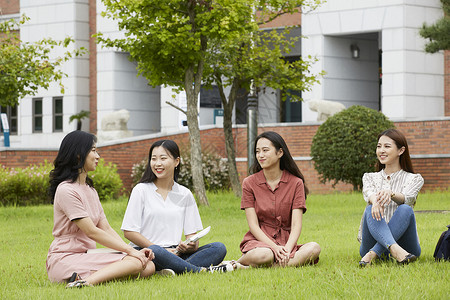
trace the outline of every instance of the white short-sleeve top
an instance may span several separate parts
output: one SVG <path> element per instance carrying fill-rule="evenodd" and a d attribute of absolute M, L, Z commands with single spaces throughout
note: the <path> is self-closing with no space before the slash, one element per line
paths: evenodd
<path fill-rule="evenodd" d="M 121 228 L 123 230 L 138 232 L 151 242 L 162 247 L 167 247 L 179 244 L 183 233 L 186 235 L 195 233 L 203 228 L 197 205 L 193 195 L 189 189 L 175 182 L 165 200 L 157 191 L 157 186 L 153 183 L 139 183 L 132 190 Z M 131 246 L 136 246 L 132 242 Z"/>

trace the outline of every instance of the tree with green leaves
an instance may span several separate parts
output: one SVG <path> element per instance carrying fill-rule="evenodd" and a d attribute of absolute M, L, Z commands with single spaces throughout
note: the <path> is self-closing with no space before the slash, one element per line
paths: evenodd
<path fill-rule="evenodd" d="M 198 198 L 200 204 L 208 205 L 202 173 L 200 133 L 198 121 L 198 97 L 203 79 L 208 77 L 211 70 L 208 66 L 210 62 L 211 41 L 215 41 L 235 39 L 243 32 L 251 31 L 254 24 L 250 22 L 253 12 L 245 0 L 173 0 L 169 1 L 153 0 L 143 0 L 139 1 L 129 0 L 116 1 L 112 0 L 104 0 L 106 11 L 101 15 L 117 21 L 120 30 L 124 32 L 126 38 L 120 39 L 110 39 L 99 35 L 99 40 L 107 46 L 116 47 L 131 54 L 130 58 L 136 61 L 138 66 L 138 74 L 146 77 L 152 86 L 171 86 L 185 91 L 187 100 L 187 109 L 186 113 L 190 139 L 192 172 L 194 191 Z"/>
<path fill-rule="evenodd" d="M 365 172 L 375 172 L 377 136 L 382 132 L 390 128 L 394 128 L 394 124 L 382 113 L 364 106 L 354 105 L 328 118 L 324 123 L 320 125 L 316 133 L 313 138 L 311 148 L 311 155 L 315 168 L 319 174 L 321 182 L 334 181 L 333 188 L 339 181 L 353 185 L 354 190 L 360 190 L 362 186 L 362 177 Z"/>
<path fill-rule="evenodd" d="M 77 130 L 81 130 L 82 125 L 82 121 L 84 118 L 88 118 L 90 115 L 90 111 L 81 110 L 79 113 L 75 114 L 70 116 L 69 121 L 69 125 L 72 121 L 77 120 Z"/>
<path fill-rule="evenodd" d="M 244 89 L 249 93 L 251 82 L 257 92 L 266 87 L 283 91 L 282 98 L 283 102 L 289 96 L 292 101 L 300 101 L 299 92 L 309 90 L 323 72 L 315 75 L 309 72 L 311 65 L 317 60 L 311 57 L 291 61 L 284 59 L 294 47 L 295 42 L 301 37 L 290 37 L 289 33 L 293 26 L 287 26 L 282 29 L 260 31 L 259 26 L 266 24 L 283 15 L 298 12 L 300 7 L 311 10 L 316 8 L 321 1 L 292 0 L 286 1 L 264 1 L 246 0 L 247 6 L 257 8 L 257 12 L 251 15 L 247 22 L 253 25 L 246 31 L 242 31 L 240 35 L 226 40 L 217 40 L 211 41 L 212 47 L 210 62 L 210 75 L 206 80 L 206 85 L 217 84 L 224 110 L 224 133 L 227 153 L 230 181 L 234 192 L 237 196 L 241 196 L 241 187 L 238 173 L 236 167 L 235 149 L 232 128 L 232 119 L 233 109 L 237 99 L 239 90 Z M 230 90 L 228 96 L 224 93 L 227 86 Z"/>
<path fill-rule="evenodd" d="M 44 88 L 48 88 L 51 82 L 59 82 L 61 93 L 64 93 L 64 87 L 62 83 L 62 79 L 67 76 L 60 68 L 62 64 L 73 57 L 82 55 L 86 52 L 84 48 L 77 49 L 73 51 L 67 51 L 62 57 L 55 57 L 51 55 L 52 49 L 59 47 L 67 48 L 74 40 L 68 37 L 62 41 L 56 41 L 50 38 L 43 39 L 33 43 L 23 43 L 17 33 L 18 28 L 29 20 L 27 16 L 22 16 L 19 22 L 13 19 L 0 23 L 0 105 L 5 106 L 14 106 L 18 104 L 19 100 L 27 96 L 31 96 L 35 95 L 40 87 Z"/>
<path fill-rule="evenodd" d="M 428 25 L 424 23 L 420 31 L 420 35 L 424 38 L 429 39 L 429 41 L 425 47 L 425 51 L 429 53 L 434 53 L 440 50 L 450 50 L 450 0 L 441 0 L 442 6 L 444 12 L 444 16 L 440 19 L 433 25 Z"/>
<path fill-rule="evenodd" d="M 139 75 L 146 77 L 152 86 L 169 85 L 185 91 L 187 100 L 187 120 L 190 136 L 192 173 L 195 192 L 201 204 L 208 204 L 202 177 L 200 133 L 198 125 L 198 96 L 202 82 L 207 86 L 218 84 L 224 106 L 224 128 L 226 135 L 230 171 L 233 177 L 232 182 L 233 190 L 240 195 L 240 184 L 236 169 L 235 156 L 231 128 L 231 112 L 234 105 L 236 92 L 240 87 L 248 88 L 250 79 L 254 79 L 257 87 L 270 82 L 274 88 L 282 87 L 300 89 L 299 81 L 289 87 L 287 77 L 294 80 L 306 76 L 291 71 L 297 67 L 306 68 L 300 63 L 290 65 L 282 62 L 280 50 L 270 57 L 264 57 L 269 51 L 270 42 L 266 42 L 266 48 L 252 47 L 264 39 L 259 37 L 259 24 L 255 17 L 255 10 L 261 8 L 261 11 L 269 14 L 268 6 L 277 12 L 270 12 L 269 18 L 274 18 L 276 14 L 291 12 L 307 1 L 289 1 L 271 0 L 267 1 L 245 0 L 175 0 L 171 1 L 145 0 L 140 1 L 126 0 L 119 1 L 103 0 L 107 10 L 102 15 L 118 22 L 119 28 L 126 36 L 122 39 L 110 39 L 99 35 L 99 39 L 104 45 L 118 48 L 129 53 L 131 59 L 137 62 Z M 224 96 L 223 89 L 227 86 L 231 86 L 231 98 Z M 280 40 L 279 44 L 283 44 L 282 37 L 278 36 L 271 41 Z M 254 64 L 239 61 L 239 59 L 252 60 Z M 262 75 L 267 75 L 259 80 L 255 78 Z M 280 71 L 284 71 L 283 76 L 277 76 Z M 310 0 L 311 4 L 321 2 Z"/>

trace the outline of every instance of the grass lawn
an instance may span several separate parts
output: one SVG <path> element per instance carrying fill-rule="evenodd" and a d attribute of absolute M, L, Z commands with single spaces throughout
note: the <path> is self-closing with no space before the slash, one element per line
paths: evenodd
<path fill-rule="evenodd" d="M 360 220 L 365 204 L 360 193 L 352 194 L 312 195 L 307 200 L 308 210 L 303 219 L 303 230 L 299 242 L 317 241 L 323 249 L 318 265 L 298 268 L 282 268 L 241 270 L 224 274 L 190 274 L 167 278 L 154 276 L 149 279 L 113 282 L 98 287 L 70 290 L 64 289 L 64 285 L 51 283 L 46 276 L 45 262 L 48 248 L 52 240 L 52 206 L 20 207 L 0 207 L 0 299 L 137 299 L 159 297 L 165 299 L 268 299 L 277 297 L 287 299 L 361 298 L 366 299 L 450 299 L 450 262 L 436 263 L 432 257 L 437 240 L 450 222 L 450 214 L 439 212 L 417 212 L 416 217 L 422 252 L 420 259 L 411 265 L 401 266 L 391 262 L 380 263 L 364 269 L 358 268 L 359 254 L 359 244 L 356 239 Z M 209 194 L 210 207 L 199 207 L 204 227 L 212 225 L 211 232 L 201 240 L 201 244 L 220 240 L 227 246 L 228 252 L 226 259 L 236 259 L 240 257 L 239 244 L 248 228 L 244 212 L 239 210 L 240 200 L 229 193 Z M 419 196 L 415 211 L 450 210 L 450 191 L 438 193 L 424 193 Z M 119 231 L 128 199 L 124 198 L 118 201 L 103 203 L 108 220 L 115 229 Z"/>

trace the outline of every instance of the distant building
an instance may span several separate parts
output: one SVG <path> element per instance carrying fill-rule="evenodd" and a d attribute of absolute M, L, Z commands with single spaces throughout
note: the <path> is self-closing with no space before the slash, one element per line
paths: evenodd
<path fill-rule="evenodd" d="M 450 116 L 448 95 L 444 96 L 444 53 L 427 54 L 423 51 L 425 40 L 419 36 L 418 30 L 424 22 L 431 24 L 443 15 L 439 0 L 418 1 L 408 0 L 397 1 L 389 0 L 367 1 L 329 0 L 315 11 L 286 17 L 269 24 L 269 28 L 279 28 L 289 24 L 302 24 L 291 33 L 308 36 L 298 43 L 288 59 L 311 55 L 319 58 L 313 69 L 314 74 L 324 69 L 328 74 L 311 91 L 303 93 L 304 100 L 319 99 L 342 102 L 346 107 L 357 104 L 380 110 L 392 119 L 409 120 Z M 26 15 L 32 19 L 20 29 L 21 40 L 31 42 L 48 36 L 58 40 L 70 35 L 76 40 L 75 47 L 87 47 L 91 53 L 81 58 L 75 58 L 64 64 L 66 93 L 61 95 L 56 83 L 47 90 L 40 90 L 35 96 L 21 99 L 17 107 L 1 107 L 1 112 L 7 112 L 11 126 L 11 147 L 56 148 L 64 135 L 76 128 L 76 122 L 68 124 L 70 116 L 84 110 L 91 111 L 90 120 L 84 120 L 82 130 L 94 132 L 100 131 L 101 121 L 106 114 L 123 109 L 130 111 L 129 129 L 135 136 L 153 133 L 172 133 L 185 129 L 185 116 L 165 102 L 172 99 L 181 107 L 185 106 L 185 94 L 176 94 L 174 99 L 171 88 L 150 87 L 145 78 L 137 77 L 136 65 L 128 60 L 128 54 L 112 49 L 99 47 L 90 36 L 98 31 L 112 37 L 121 35 L 113 21 L 102 18 L 99 13 L 104 9 L 101 0 L 0 0 L 0 20 Z M 281 102 L 280 91 L 266 91 L 259 95 L 259 123 L 306 122 L 315 121 L 317 114 L 309 109 L 306 103 Z M 221 124 L 221 102 L 214 90 L 202 90 L 199 103 L 199 115 L 200 125 Z M 235 124 L 245 123 L 246 102 L 245 97 L 236 104 L 234 119 Z"/>

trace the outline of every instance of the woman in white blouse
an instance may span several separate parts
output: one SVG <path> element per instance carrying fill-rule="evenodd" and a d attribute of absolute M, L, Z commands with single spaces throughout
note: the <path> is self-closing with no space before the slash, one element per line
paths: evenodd
<path fill-rule="evenodd" d="M 390 129 L 381 133 L 378 137 L 378 142 L 376 152 L 378 160 L 376 167 L 378 172 L 363 174 L 363 197 L 368 204 L 363 215 L 359 236 L 361 243 L 360 250 L 361 260 L 358 264 L 363 267 L 371 263 L 373 259 L 389 255 L 403 265 L 414 261 L 419 257 L 421 252 L 413 209 L 418 193 L 425 182 L 420 174 L 414 174 L 407 143 L 405 136 L 396 129 Z"/>
<path fill-rule="evenodd" d="M 137 249 L 147 248 L 152 249 L 155 257 L 153 261 L 155 265 L 157 273 L 164 274 L 208 271 L 213 272 L 221 272 L 232 271 L 234 267 L 231 263 L 218 265 L 224 258 L 226 254 L 226 246 L 219 242 L 210 243 L 199 247 L 199 241 L 187 243 L 181 242 L 182 234 L 187 240 L 203 228 L 199 212 L 193 194 L 185 187 L 176 182 L 180 171 L 180 153 L 178 145 L 173 140 L 161 140 L 154 143 L 150 148 L 148 165 L 140 181 L 132 190 L 121 228 L 124 232 L 124 236 L 131 241 L 133 246 Z"/>

